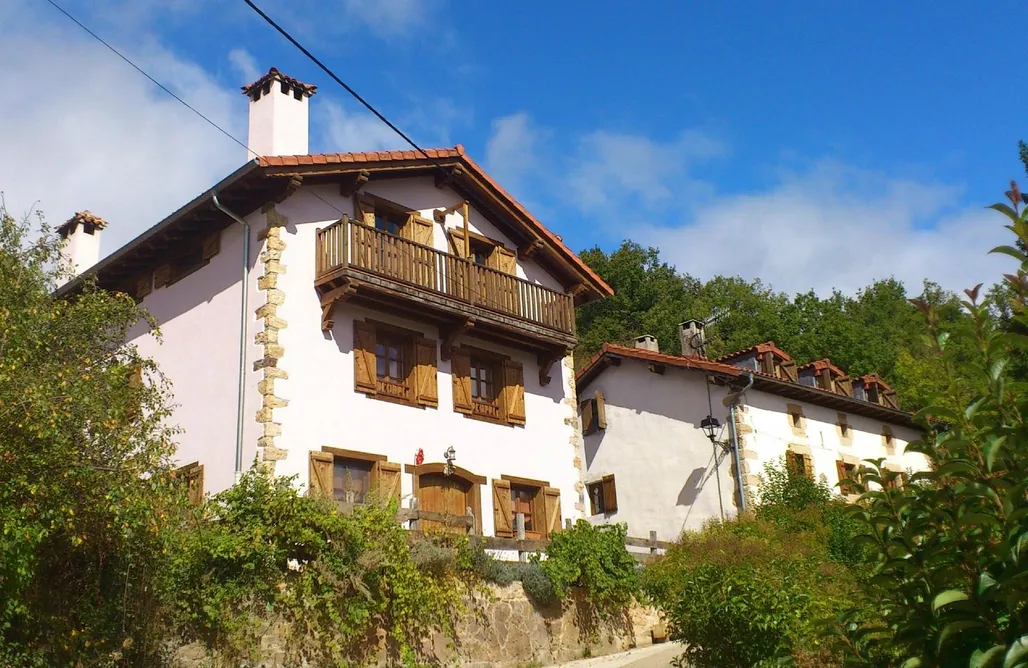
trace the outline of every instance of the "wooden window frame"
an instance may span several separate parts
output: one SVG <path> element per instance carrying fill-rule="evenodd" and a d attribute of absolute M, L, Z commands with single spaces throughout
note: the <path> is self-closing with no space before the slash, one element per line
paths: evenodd
<path fill-rule="evenodd" d="M 474 397 L 474 380 L 472 377 L 472 399 L 473 411 L 470 416 L 486 421 L 506 424 L 502 400 L 502 395 L 505 385 L 503 374 L 503 362 L 511 358 L 476 348 L 468 348 L 469 352 L 470 365 L 469 369 L 473 374 L 475 368 L 488 368 L 492 375 L 493 395 L 491 401 L 485 402 Z M 490 415 L 491 411 L 495 409 L 495 415 Z"/>
<path fill-rule="evenodd" d="M 487 480 L 485 476 L 477 475 L 459 466 L 454 465 L 452 475 L 470 483 L 471 509 L 475 516 L 475 535 L 482 535 L 482 516 L 481 487 L 486 484 Z M 445 473 L 446 463 L 427 463 L 420 466 L 409 464 L 404 465 L 404 472 L 413 475 L 413 497 L 419 499 L 420 486 L 420 476 L 424 474 L 439 473 Z"/>
<path fill-rule="evenodd" d="M 807 422 L 801 405 L 791 403 L 787 405 L 787 419 L 794 435 L 806 436 L 807 426 Z M 797 425 L 797 415 L 799 424 Z"/>
<path fill-rule="evenodd" d="M 320 450 L 311 452 L 311 455 L 317 454 L 330 456 L 333 469 L 337 459 L 348 460 L 372 465 L 369 486 L 366 495 L 376 491 L 380 492 L 384 476 L 389 475 L 395 475 L 396 479 L 388 482 L 394 485 L 394 489 L 389 493 L 399 501 L 401 486 L 399 476 L 401 469 L 400 464 L 389 462 L 387 455 L 346 449 L 330 446 L 322 446 Z M 350 505 L 364 505 L 368 502 L 348 504 L 335 499 L 334 470 L 330 479 L 332 486 L 330 490 L 322 490 L 318 493 L 327 493 L 330 500 L 337 503 L 342 507 Z M 308 489 L 313 491 L 314 485 L 313 477 L 314 473 L 312 469 L 311 474 L 312 479 L 308 483 Z"/>
<path fill-rule="evenodd" d="M 785 453 L 787 471 L 793 473 L 797 472 L 811 479 L 816 479 L 811 452 L 809 448 L 805 446 L 794 444 L 790 444 Z"/>
<path fill-rule="evenodd" d="M 526 420 L 514 418 L 508 409 L 508 392 L 514 391 L 513 386 L 508 384 L 507 372 L 509 366 L 516 365 L 521 376 L 522 409 L 524 405 L 524 390 L 523 367 L 509 356 L 489 350 L 463 344 L 459 349 L 463 355 L 467 355 L 469 364 L 467 382 L 469 386 L 468 395 L 471 399 L 471 412 L 459 411 L 467 418 L 508 426 L 524 425 Z M 477 402 L 472 395 L 470 371 L 476 358 L 489 361 L 494 372 L 496 395 L 494 400 L 497 411 L 495 416 L 489 415 L 485 409 L 476 410 L 477 405 L 492 406 L 492 403 Z M 451 374 L 456 382 L 464 382 L 462 376 L 458 376 L 451 359 Z"/>
<path fill-rule="evenodd" d="M 848 485 L 841 484 L 842 479 L 849 478 L 858 484 L 862 482 L 859 473 L 860 465 L 844 459 L 839 459 L 836 462 L 838 476 L 840 483 L 839 487 L 840 493 L 845 496 L 853 496 L 859 493 L 857 489 Z"/>
<path fill-rule="evenodd" d="M 618 512 L 618 507 L 615 474 L 608 474 L 586 484 L 589 499 L 591 515 L 609 515 Z M 597 509 L 595 499 L 592 491 L 598 487 L 601 508 Z M 612 495 L 612 503 L 610 498 L 607 497 Z M 613 494 L 609 493 L 613 490 Z"/>
<path fill-rule="evenodd" d="M 362 322 L 374 328 L 375 338 L 373 353 L 374 367 L 371 371 L 375 380 L 375 393 L 357 389 L 370 398 L 406 406 L 421 408 L 434 407 L 438 405 L 438 391 L 437 387 L 433 398 L 419 397 L 418 386 L 419 344 L 424 343 L 431 344 L 433 348 L 437 345 L 436 341 L 428 338 L 421 332 L 370 318 L 365 318 Z M 403 356 L 406 363 L 406 377 L 404 385 L 405 396 L 401 397 L 387 392 L 385 386 L 396 386 L 396 383 L 390 383 L 379 378 L 377 373 L 378 359 L 377 351 L 379 332 L 384 332 L 389 336 L 397 337 L 403 340 L 404 344 Z M 438 383 L 438 359 L 436 355 L 433 361 L 435 372 L 435 383 Z M 354 342 L 355 354 L 359 354 L 356 350 L 359 344 L 355 333 Z"/>
<path fill-rule="evenodd" d="M 358 224 L 369 225 L 364 217 L 365 205 L 370 206 L 372 217 L 380 210 L 385 216 L 393 215 L 404 219 L 403 223 L 399 225 L 398 233 L 393 233 L 383 230 L 378 231 L 415 243 L 434 248 L 434 223 L 420 215 L 419 211 L 405 206 L 375 194 L 364 192 L 358 192 L 353 195 L 354 207 L 354 218 Z M 419 240 L 417 227 L 426 228 L 430 231 L 429 240 Z M 375 227 L 373 223 L 369 227 Z"/>
<path fill-rule="evenodd" d="M 605 397 L 602 391 L 596 391 L 593 396 L 586 399 L 580 402 L 579 407 L 582 435 L 587 436 L 606 429 L 607 423 L 605 412 Z"/>

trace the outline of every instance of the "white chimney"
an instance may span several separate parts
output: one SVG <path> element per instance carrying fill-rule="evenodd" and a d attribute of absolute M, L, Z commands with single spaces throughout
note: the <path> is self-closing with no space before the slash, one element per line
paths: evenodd
<path fill-rule="evenodd" d="M 103 219 L 85 210 L 77 213 L 55 230 L 64 241 L 63 252 L 65 264 L 64 269 L 71 274 L 65 277 L 65 282 L 81 274 L 96 264 L 100 257 L 100 241 L 101 231 L 108 225 Z"/>
<path fill-rule="evenodd" d="M 269 72 L 254 82 L 241 88 L 250 100 L 248 147 L 260 156 L 306 155 L 309 151 L 309 99 L 316 91 L 316 86 L 303 83 L 283 74 L 273 67 Z"/>
<path fill-rule="evenodd" d="M 643 335 L 635 337 L 634 341 L 636 349 L 642 349 L 654 352 L 659 352 L 659 346 L 656 337 L 649 335 Z"/>

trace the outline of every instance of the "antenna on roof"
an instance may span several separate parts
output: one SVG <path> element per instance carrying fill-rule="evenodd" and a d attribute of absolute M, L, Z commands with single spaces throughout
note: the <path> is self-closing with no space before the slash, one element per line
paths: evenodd
<path fill-rule="evenodd" d="M 709 327 L 713 326 L 730 314 L 731 307 L 715 307 L 707 318 L 703 320 L 690 319 L 680 324 L 680 340 L 683 356 L 706 357 L 705 345 L 706 341 L 705 330 Z"/>
<path fill-rule="evenodd" d="M 712 326 L 716 324 L 731 313 L 731 307 L 715 307 L 707 318 L 703 322 L 704 328 Z"/>

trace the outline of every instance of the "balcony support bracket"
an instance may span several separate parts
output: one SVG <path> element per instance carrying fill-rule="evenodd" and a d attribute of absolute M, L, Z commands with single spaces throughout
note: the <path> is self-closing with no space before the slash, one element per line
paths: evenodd
<path fill-rule="evenodd" d="M 475 326 L 475 319 L 469 318 L 445 330 L 440 330 L 443 336 L 440 348 L 440 356 L 443 361 L 451 361 L 453 346 L 457 338 Z"/>
<path fill-rule="evenodd" d="M 367 170 L 362 170 L 356 173 L 347 175 L 340 183 L 340 195 L 344 197 L 351 197 L 363 187 L 370 180 L 370 172 Z"/>
<path fill-rule="evenodd" d="M 322 316 L 321 323 L 322 331 L 330 331 L 334 325 L 332 314 L 336 302 L 345 302 L 356 293 L 356 287 L 348 281 L 332 289 L 321 296 Z"/>
<path fill-rule="evenodd" d="M 551 380 L 551 371 L 554 364 L 571 352 L 563 349 L 555 349 L 538 355 L 539 374 L 539 382 L 541 386 L 547 386 Z"/>

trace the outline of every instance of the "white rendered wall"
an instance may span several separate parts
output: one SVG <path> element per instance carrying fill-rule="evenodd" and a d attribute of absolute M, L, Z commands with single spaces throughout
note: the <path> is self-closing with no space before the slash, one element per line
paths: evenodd
<path fill-rule="evenodd" d="M 249 126 L 248 145 L 251 150 L 261 156 L 303 155 L 308 153 L 309 126 L 309 97 L 302 94 L 300 100 L 294 99 L 292 87 L 287 94 L 281 92 L 281 82 L 272 80 L 270 93 L 263 95 L 255 102 L 251 100 L 249 104 Z"/>
<path fill-rule="evenodd" d="M 287 322 L 278 339 L 285 351 L 277 366 L 288 373 L 288 379 L 276 382 L 276 394 L 290 403 L 275 410 L 275 421 L 282 425 L 275 444 L 289 453 L 276 467 L 277 473 L 298 476 L 298 485 L 308 485 L 308 452 L 328 446 L 386 455 L 390 461 L 413 465 L 416 451 L 423 448 L 426 463 L 444 462 L 443 453 L 451 444 L 457 451 L 456 465 L 489 479 L 481 488 L 483 532 L 493 534 L 492 480 L 504 474 L 547 481 L 561 490 L 562 518 L 582 517 L 576 506 L 580 499 L 575 487 L 581 475 L 575 465 L 577 435 L 573 420 L 576 410 L 573 402 L 567 402 L 574 376 L 566 365 L 554 364 L 549 385 L 539 385 L 537 359 L 531 354 L 470 337 L 458 338 L 456 345 L 466 343 L 507 355 L 524 364 L 526 426 L 513 427 L 471 419 L 453 411 L 450 362 L 438 359 L 438 408 L 418 408 L 370 398 L 354 390 L 353 320 L 368 317 L 415 330 L 439 341 L 437 328 L 385 312 L 346 304 L 336 306 L 332 332 L 321 332 L 321 306 L 314 285 L 315 232 L 345 214 L 353 216 L 353 199 L 340 197 L 336 188 L 322 187 L 315 191 L 328 205 L 302 188 L 275 209 L 289 220 L 282 236 L 286 244 L 281 260 L 288 272 L 279 277 L 278 286 L 286 294 L 277 314 Z M 432 221 L 432 209 L 449 207 L 460 198 L 451 190 L 435 188 L 431 177 L 368 184 L 365 191 L 420 211 L 422 216 Z M 504 243 L 513 250 L 514 246 L 478 213 L 473 211 L 471 229 Z M 535 265 L 519 263 L 518 275 L 536 277 L 542 284 L 559 289 L 559 283 Z M 402 473 L 403 506 L 409 506 L 413 483 L 411 474 Z M 448 251 L 444 231 L 435 225 L 435 247 Z M 447 226 L 457 227 L 461 217 L 449 216 Z"/>
<path fill-rule="evenodd" d="M 645 363 L 625 359 L 620 366 L 608 368 L 580 392 L 579 400 L 583 401 L 600 391 L 604 394 L 607 428 L 584 437 L 587 481 L 598 480 L 608 474 L 615 474 L 618 512 L 590 517 L 594 523 L 628 523 L 628 535 L 645 538 L 655 529 L 659 540 L 676 540 L 684 529 L 699 529 L 708 520 L 721 517 L 722 506 L 726 517 L 736 515 L 731 457 L 718 451 L 719 464 L 715 466 L 713 446 L 699 426 L 709 411 L 705 375 L 668 367 L 663 376 L 649 371 Z M 728 409 L 722 406 L 725 388 L 710 386 L 713 414 L 723 426 L 728 423 Z M 726 428 L 717 438 L 728 440 Z M 587 498 L 587 513 L 592 510 Z"/>
<path fill-rule="evenodd" d="M 169 286 L 154 290 L 141 303 L 157 319 L 163 341 L 159 342 L 143 325 L 137 325 L 129 334 L 129 342 L 137 345 L 141 355 L 154 358 L 172 385 L 174 411 L 168 423 L 183 430 L 175 439 L 178 445 L 176 459 L 180 465 L 197 461 L 204 465 L 205 492 L 215 493 L 232 485 L 234 480 L 239 356 L 239 336 L 242 260 L 242 227 L 234 223 L 222 231 L 220 250 L 207 265 Z M 255 458 L 258 429 L 253 417 L 260 403 L 252 363 L 260 357 L 260 350 L 252 344 L 255 325 L 253 313 L 257 298 L 253 267 L 258 253 L 257 230 L 252 228 L 250 305 L 248 316 L 247 377 L 248 395 L 244 415 L 244 439 L 243 468 L 249 468 Z M 263 216 L 256 214 L 248 217 L 254 228 Z"/>
<path fill-rule="evenodd" d="M 72 274 L 68 280 L 82 274 L 96 264 L 100 257 L 100 245 L 101 229 L 95 229 L 92 235 L 85 232 L 83 224 L 78 224 L 64 241 L 63 254 L 67 268 Z"/>

